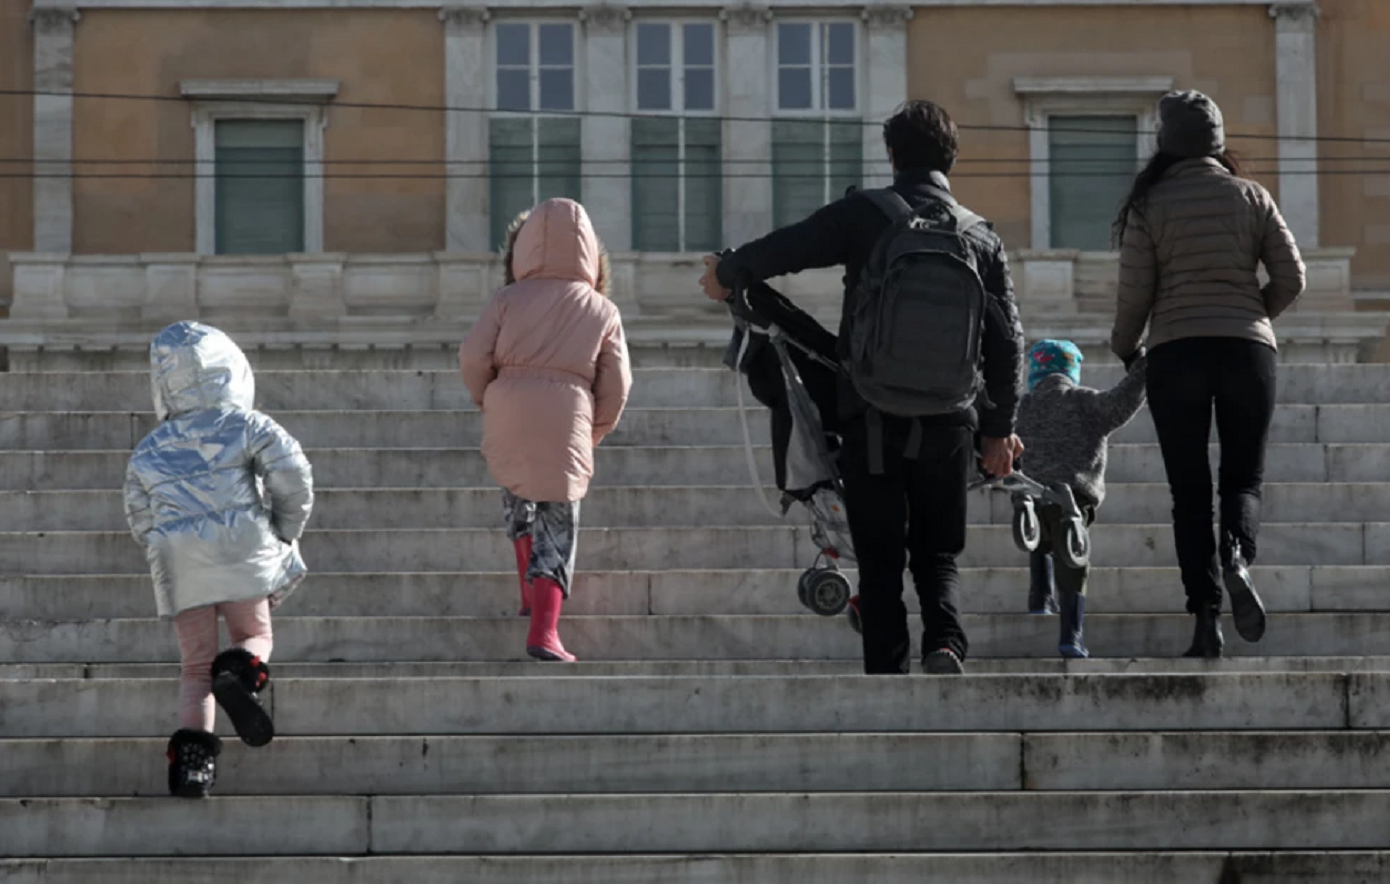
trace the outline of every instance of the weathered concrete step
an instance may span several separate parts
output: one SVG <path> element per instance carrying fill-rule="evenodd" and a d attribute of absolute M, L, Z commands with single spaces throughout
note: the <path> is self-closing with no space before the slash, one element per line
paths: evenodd
<path fill-rule="evenodd" d="M 734 485 L 605 487 L 592 489 L 583 506 L 584 524 L 604 528 L 770 526 L 807 521 L 804 509 L 795 506 L 785 519 L 771 513 L 763 500 L 776 501 L 777 490 L 768 488 L 762 501 L 753 487 Z M 317 493 L 313 526 L 318 530 L 493 528 L 499 524 L 501 495 L 494 487 L 439 487 L 431 488 L 324 488 Z M 0 531 L 120 531 L 126 527 L 123 493 L 118 489 L 85 491 L 0 491 Z M 1355 523 L 1374 521 L 1390 513 L 1390 482 L 1370 483 L 1276 483 L 1265 485 L 1263 516 L 1269 522 L 1320 523 Z M 1155 524 L 1167 520 L 1173 501 L 1166 483 L 1111 484 L 1102 517 L 1109 524 Z M 1014 514 L 1009 494 L 981 491 L 968 497 L 968 520 L 971 525 L 1009 525 Z"/>
<path fill-rule="evenodd" d="M 1022 738 L 1014 734 L 835 734 L 806 734 L 531 737 L 385 737 L 287 738 L 274 741 L 274 752 L 257 752 L 228 743 L 218 763 L 218 795 L 332 795 L 724 792 L 734 781 L 745 792 L 942 791 L 1005 791 L 1022 789 L 1019 762 Z M 0 794 L 11 796 L 166 796 L 164 738 L 103 740 L 0 740 Z M 1377 734 L 1365 734 L 1365 768 L 1382 755 Z M 1390 777 L 1378 773 L 1360 785 L 1371 786 Z"/>
<path fill-rule="evenodd" d="M 272 415 L 309 448 L 443 448 L 479 445 L 481 430 L 480 414 L 470 411 L 277 411 Z M 128 412 L 31 411 L 0 414 L 0 450 L 85 450 L 130 449 L 155 426 L 153 415 Z M 621 424 L 605 444 L 616 446 L 695 446 L 743 444 L 743 433 L 737 408 L 633 408 L 626 413 Z M 1287 405 L 1277 409 L 1272 422 L 1271 443 L 1383 443 L 1390 438 L 1390 404 L 1365 405 Z M 1156 443 L 1152 421 L 1143 413 L 1112 437 L 1114 443 Z M 752 409 L 749 414 L 750 435 L 756 444 L 768 444 L 766 415 Z"/>
<path fill-rule="evenodd" d="M 245 884 L 259 874 L 267 881 L 294 881 L 303 884 L 400 884 L 403 880 L 423 884 L 517 884 L 727 884 L 734 881 L 764 884 L 843 884 L 850 881 L 871 881 L 875 884 L 920 884 L 924 881 L 947 881 L 957 884 L 1163 884 L 1217 881 L 1224 875 L 1243 884 L 1289 884 L 1315 881 L 1319 884 L 1369 884 L 1390 877 L 1390 852 L 1135 852 L 950 854 L 946 853 L 844 854 L 703 854 L 535 856 L 326 857 L 244 858 L 240 857 L 0 860 L 0 874 L 10 884 L 188 884 Z"/>
<path fill-rule="evenodd" d="M 749 526 L 732 528 L 581 528 L 578 550 L 578 570 L 597 571 L 727 568 L 775 569 L 805 567 L 818 553 L 806 529 L 788 526 Z M 501 529 L 413 529 L 328 531 L 310 530 L 302 546 L 311 570 L 334 572 L 433 572 L 494 571 L 514 562 L 514 552 Z M 0 532 L 0 574 L 142 574 L 148 570 L 143 552 L 127 532 Z M 1259 560 L 1264 565 L 1390 565 L 1390 522 L 1346 523 L 1267 523 L 1261 530 Z M 1090 532 L 1095 566 L 1166 567 L 1176 562 L 1170 524 L 1124 525 L 1097 523 Z M 970 530 L 966 549 L 958 561 L 962 567 L 1018 566 L 1023 561 L 1007 525 L 976 525 Z"/>
<path fill-rule="evenodd" d="M 805 616 L 603 616 L 566 618 L 563 629 L 565 645 L 583 660 L 742 659 L 855 660 L 862 652 L 860 637 L 840 618 Z M 437 661 L 500 661 L 524 659 L 526 618 L 366 617 L 298 617 L 276 623 L 277 659 L 306 662 Z M 13 621 L 0 625 L 0 663 L 168 662 L 179 658 L 170 625 L 150 618 L 88 621 Z M 1264 640 L 1254 646 L 1238 639 L 1228 624 L 1226 654 L 1233 656 L 1313 656 L 1390 655 L 1390 611 L 1340 614 L 1272 614 Z M 1086 643 L 1094 655 L 1106 657 L 1177 657 L 1190 643 L 1193 622 L 1175 598 L 1172 613 L 1145 615 L 1097 614 L 1086 621 Z M 965 615 L 974 657 L 1055 657 L 1058 637 L 1058 619 L 1025 614 Z"/>
<path fill-rule="evenodd" d="M 565 610 L 566 615 L 621 615 L 786 614 L 805 613 L 794 592 L 801 569 L 625 572 L 580 572 Z M 312 573 L 302 588 L 276 613 L 277 618 L 311 616 L 508 616 L 516 612 L 518 587 L 515 572 L 485 573 Z M 154 616 L 151 582 L 144 574 L 0 577 L 0 620 L 75 620 Z M 1267 609 L 1275 612 L 1383 610 L 1390 566 L 1355 567 L 1257 566 L 1252 573 Z M 1167 613 L 1174 609 L 1181 585 L 1177 568 L 1096 568 L 1090 576 L 1087 607 L 1090 613 Z M 1027 569 L 1015 568 L 963 568 L 960 606 L 967 613 L 1019 613 L 1026 610 Z M 917 596 L 910 590 L 904 593 L 910 611 L 917 611 Z M 848 568 L 845 575 L 857 586 L 857 572 Z"/>
<path fill-rule="evenodd" d="M 734 733 L 856 733 L 1092 732 L 1386 729 L 1390 673 L 1205 673 L 1201 674 L 1029 674 L 910 677 L 831 676 L 460 678 L 418 679 L 274 679 L 269 699 L 280 736 L 572 735 Z M 168 680 L 9 680 L 0 682 L 1 738 L 167 737 L 176 697 Z"/>
<path fill-rule="evenodd" d="M 613 853 L 636 852 L 859 852 L 1040 850 L 1384 849 L 1390 845 L 1390 791 L 1369 790 L 1350 792 L 1306 791 L 1271 792 L 851 793 L 483 796 L 274 797 L 213 799 L 192 814 L 183 803 L 161 798 L 0 800 L 0 821 L 14 856 L 175 855 L 193 842 L 209 854 L 314 855 Z"/>
<path fill-rule="evenodd" d="M 486 465 L 477 448 L 455 447 L 432 449 L 313 448 L 307 452 L 314 468 L 317 488 L 475 487 L 492 484 Z M 743 445 L 643 447 L 604 446 L 598 452 L 594 486 L 724 485 L 732 482 L 749 483 Z M 0 451 L 0 489 L 22 491 L 101 490 L 121 487 L 129 457 L 129 450 L 105 451 Z M 1390 474 L 1390 443 L 1335 445 L 1309 443 L 1271 445 L 1266 454 L 1266 482 L 1383 482 Z M 1166 480 L 1160 451 L 1156 444 L 1111 444 L 1106 478 L 1110 483 L 1161 482 Z M 761 476 L 766 482 L 773 476 L 770 449 L 761 445 L 755 450 Z M 761 431 L 762 419 L 752 421 Z M 1213 468 L 1217 451 L 1213 445 Z"/>

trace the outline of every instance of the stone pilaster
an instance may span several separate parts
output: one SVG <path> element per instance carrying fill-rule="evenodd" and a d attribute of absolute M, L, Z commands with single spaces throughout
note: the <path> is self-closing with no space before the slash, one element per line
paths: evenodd
<path fill-rule="evenodd" d="M 578 107 L 591 113 L 582 122 L 582 148 L 584 167 L 583 198 L 600 238 L 610 251 L 628 251 L 632 241 L 632 211 L 630 169 L 630 124 L 625 114 L 628 109 L 627 27 L 632 14 L 624 7 L 601 5 L 581 9 L 582 37 L 582 81 L 579 85 Z"/>
<path fill-rule="evenodd" d="M 907 100 L 907 24 L 913 15 L 912 8 L 905 6 L 866 7 L 862 14 L 867 38 L 860 44 L 865 47 L 866 55 L 859 67 L 865 80 L 860 91 L 864 101 L 865 123 L 881 122 L 891 116 L 897 108 Z M 874 125 L 865 125 L 863 150 L 865 187 L 880 187 L 891 183 L 891 169 L 882 140 L 881 127 Z"/>
<path fill-rule="evenodd" d="M 724 70 L 724 112 L 730 119 L 724 125 L 723 153 L 728 171 L 739 177 L 726 177 L 723 185 L 724 235 L 728 246 L 737 246 L 766 233 L 772 226 L 773 206 L 771 173 L 772 127 L 767 116 L 775 110 L 775 95 L 772 85 L 775 76 L 769 32 L 773 14 L 768 9 L 748 6 L 726 8 L 721 15 L 726 24 L 727 37 Z"/>
<path fill-rule="evenodd" d="M 453 252 L 485 252 L 490 250 L 489 203 L 488 178 L 483 174 L 488 156 L 488 117 L 481 109 L 490 106 L 487 34 L 488 10 L 477 7 L 445 6 L 438 14 L 445 27 L 445 105 L 452 109 L 446 112 L 446 170 L 450 177 L 446 181 L 446 250 Z"/>
<path fill-rule="evenodd" d="M 32 10 L 30 19 L 35 31 L 34 52 L 34 120 L 33 124 L 34 188 L 34 251 L 44 253 L 70 253 L 72 249 L 73 221 L 72 147 L 73 141 L 73 53 L 74 27 L 81 15 L 74 9 L 49 7 Z"/>
<path fill-rule="evenodd" d="M 1314 249 L 1320 245 L 1320 210 L 1318 169 L 1317 117 L 1316 25 L 1321 11 L 1314 3 L 1275 3 L 1268 9 L 1276 24 L 1276 84 L 1277 130 L 1279 137 L 1279 203 L 1292 231 L 1301 248 Z"/>

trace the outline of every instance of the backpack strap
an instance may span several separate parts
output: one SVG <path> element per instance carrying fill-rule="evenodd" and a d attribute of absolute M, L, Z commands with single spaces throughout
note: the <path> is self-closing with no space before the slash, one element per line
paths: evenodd
<path fill-rule="evenodd" d="M 860 191 L 886 216 L 895 224 L 914 216 L 914 210 L 900 194 L 890 188 L 882 188 Z"/>

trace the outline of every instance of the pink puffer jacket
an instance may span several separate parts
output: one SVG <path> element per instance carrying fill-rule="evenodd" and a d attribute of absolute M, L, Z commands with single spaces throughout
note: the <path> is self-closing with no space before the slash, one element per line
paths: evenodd
<path fill-rule="evenodd" d="M 460 367 L 473 399 L 483 412 L 483 453 L 495 482 L 522 499 L 539 502 L 575 501 L 585 497 L 593 472 L 593 448 L 617 426 L 630 392 L 632 377 L 619 311 L 600 288 L 606 284 L 603 251 L 584 207 L 568 199 L 551 199 L 536 206 L 514 237 L 510 257 L 510 276 L 516 281 L 496 292 L 459 350 Z"/>

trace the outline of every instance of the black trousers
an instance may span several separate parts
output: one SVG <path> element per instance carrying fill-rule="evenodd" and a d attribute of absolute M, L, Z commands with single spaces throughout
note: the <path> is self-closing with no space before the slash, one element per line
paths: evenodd
<path fill-rule="evenodd" d="M 1189 612 L 1222 603 L 1222 589 L 1217 540 L 1213 533 L 1213 486 L 1208 450 L 1213 413 L 1220 445 L 1219 483 L 1221 536 L 1232 534 L 1239 541 L 1248 562 L 1254 562 L 1260 517 L 1265 451 L 1275 404 L 1277 355 L 1273 349 L 1257 342 L 1232 338 L 1189 338 L 1161 345 L 1150 352 L 1147 379 L 1148 404 L 1158 435 L 1173 502 L 1174 539 Z"/>
<path fill-rule="evenodd" d="M 956 559 L 965 546 L 968 475 L 974 464 L 973 431 L 967 427 L 925 427 L 919 456 L 909 461 L 905 456 L 909 423 L 900 419 L 884 417 L 884 473 L 870 475 L 868 431 L 862 420 L 846 422 L 840 461 L 847 513 L 858 564 L 865 673 L 872 674 L 908 673 L 911 645 L 903 596 L 905 567 L 910 569 L 921 604 L 923 631 L 922 654 L 949 647 L 964 659 L 969 648 L 957 607 L 959 575 Z"/>

